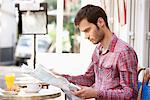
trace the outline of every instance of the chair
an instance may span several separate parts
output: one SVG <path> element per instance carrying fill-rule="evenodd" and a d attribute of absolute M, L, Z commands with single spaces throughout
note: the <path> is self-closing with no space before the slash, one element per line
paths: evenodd
<path fill-rule="evenodd" d="M 138 100 L 149 100 L 150 98 L 150 86 L 147 84 L 149 84 L 150 76 L 150 69 L 147 68 L 141 69 L 138 71 L 138 76 L 139 74 L 142 70 L 144 70 L 144 74 L 142 82 L 138 82 L 138 87 L 139 91 Z"/>
<path fill-rule="evenodd" d="M 143 68 L 139 67 L 138 70 L 138 78 L 140 74 L 140 73 L 146 69 L 147 68 Z M 143 82 L 138 80 L 138 92 L 140 88 L 142 84 L 142 83 Z"/>

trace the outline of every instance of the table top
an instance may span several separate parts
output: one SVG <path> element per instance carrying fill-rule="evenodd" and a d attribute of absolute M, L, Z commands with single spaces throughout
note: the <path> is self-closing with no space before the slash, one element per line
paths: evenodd
<path fill-rule="evenodd" d="M 0 99 L 5 100 L 40 100 L 51 99 L 55 98 L 60 97 L 62 92 L 61 93 L 61 89 L 58 88 L 53 86 L 48 86 L 48 89 L 52 91 L 48 91 L 44 93 L 42 93 L 39 91 L 41 93 L 27 93 L 23 95 L 15 95 L 9 94 L 11 95 L 6 94 L 2 95 L 1 94 L 0 92 Z M 3 68 L 3 72 L 1 76 L 1 80 L 5 85 L 4 75 L 8 73 L 15 73 L 15 84 L 19 85 L 20 86 L 25 86 L 27 82 L 28 83 L 40 83 L 44 85 L 46 84 L 38 80 L 27 74 L 22 73 L 20 68 L 15 69 L 13 68 Z M 3 89 L 7 88 L 5 86 L 1 86 L 2 90 Z"/>
<path fill-rule="evenodd" d="M 61 91 L 57 88 L 52 86 L 48 89 L 42 89 L 38 92 L 36 93 L 30 93 L 20 92 L 17 94 L 8 94 L 0 95 L 0 98 L 4 100 L 21 100 L 19 99 L 24 100 L 39 100 L 43 99 L 41 100 L 56 98 L 61 96 Z"/>
<path fill-rule="evenodd" d="M 61 96 L 61 93 L 51 94 L 41 95 L 37 93 L 38 94 L 30 95 L 32 94 L 28 95 L 21 96 L 19 95 L 0 95 L 0 98 L 4 100 L 21 100 L 19 99 L 24 100 L 42 100 L 49 99 L 56 98 Z"/>

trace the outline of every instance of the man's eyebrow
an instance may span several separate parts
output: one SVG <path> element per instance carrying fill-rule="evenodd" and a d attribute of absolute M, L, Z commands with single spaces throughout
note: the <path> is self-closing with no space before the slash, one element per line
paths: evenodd
<path fill-rule="evenodd" d="M 91 27 L 88 27 L 84 29 L 83 32 L 87 32 L 90 28 Z"/>

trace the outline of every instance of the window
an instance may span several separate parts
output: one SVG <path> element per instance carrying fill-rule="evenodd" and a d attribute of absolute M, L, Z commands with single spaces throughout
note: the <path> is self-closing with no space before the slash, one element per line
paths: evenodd
<path fill-rule="evenodd" d="M 81 5 L 81 1 L 79 0 L 64 0 L 63 3 L 59 3 L 63 1 L 53 0 L 46 0 L 44 1 L 48 3 L 48 32 L 49 34 L 52 38 L 53 43 L 54 47 L 54 50 L 51 50 L 51 52 L 57 52 L 56 48 L 57 49 L 61 49 L 61 52 L 64 53 L 79 53 L 80 51 L 80 35 L 78 30 L 75 30 L 74 23 L 74 18 L 76 13 L 80 7 Z M 58 9 L 62 10 L 57 4 L 62 5 L 61 8 L 63 8 L 63 16 L 62 20 L 61 19 L 61 14 L 60 15 L 58 14 L 62 12 Z M 57 19 L 57 15 L 59 16 L 59 19 Z M 63 23 L 61 27 L 60 25 L 62 23 Z M 62 27 L 63 27 L 62 31 L 61 28 Z M 62 22 L 60 21 L 64 21 Z M 59 26 L 60 28 L 58 28 Z"/>

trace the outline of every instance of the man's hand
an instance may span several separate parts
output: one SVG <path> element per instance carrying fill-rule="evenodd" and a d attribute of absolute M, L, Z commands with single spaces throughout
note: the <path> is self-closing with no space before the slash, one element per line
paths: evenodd
<path fill-rule="evenodd" d="M 94 98 L 98 96 L 98 92 L 94 89 L 90 87 L 81 86 L 81 89 L 77 91 L 73 91 L 72 93 L 76 96 L 81 97 L 79 98 L 85 99 Z"/>

